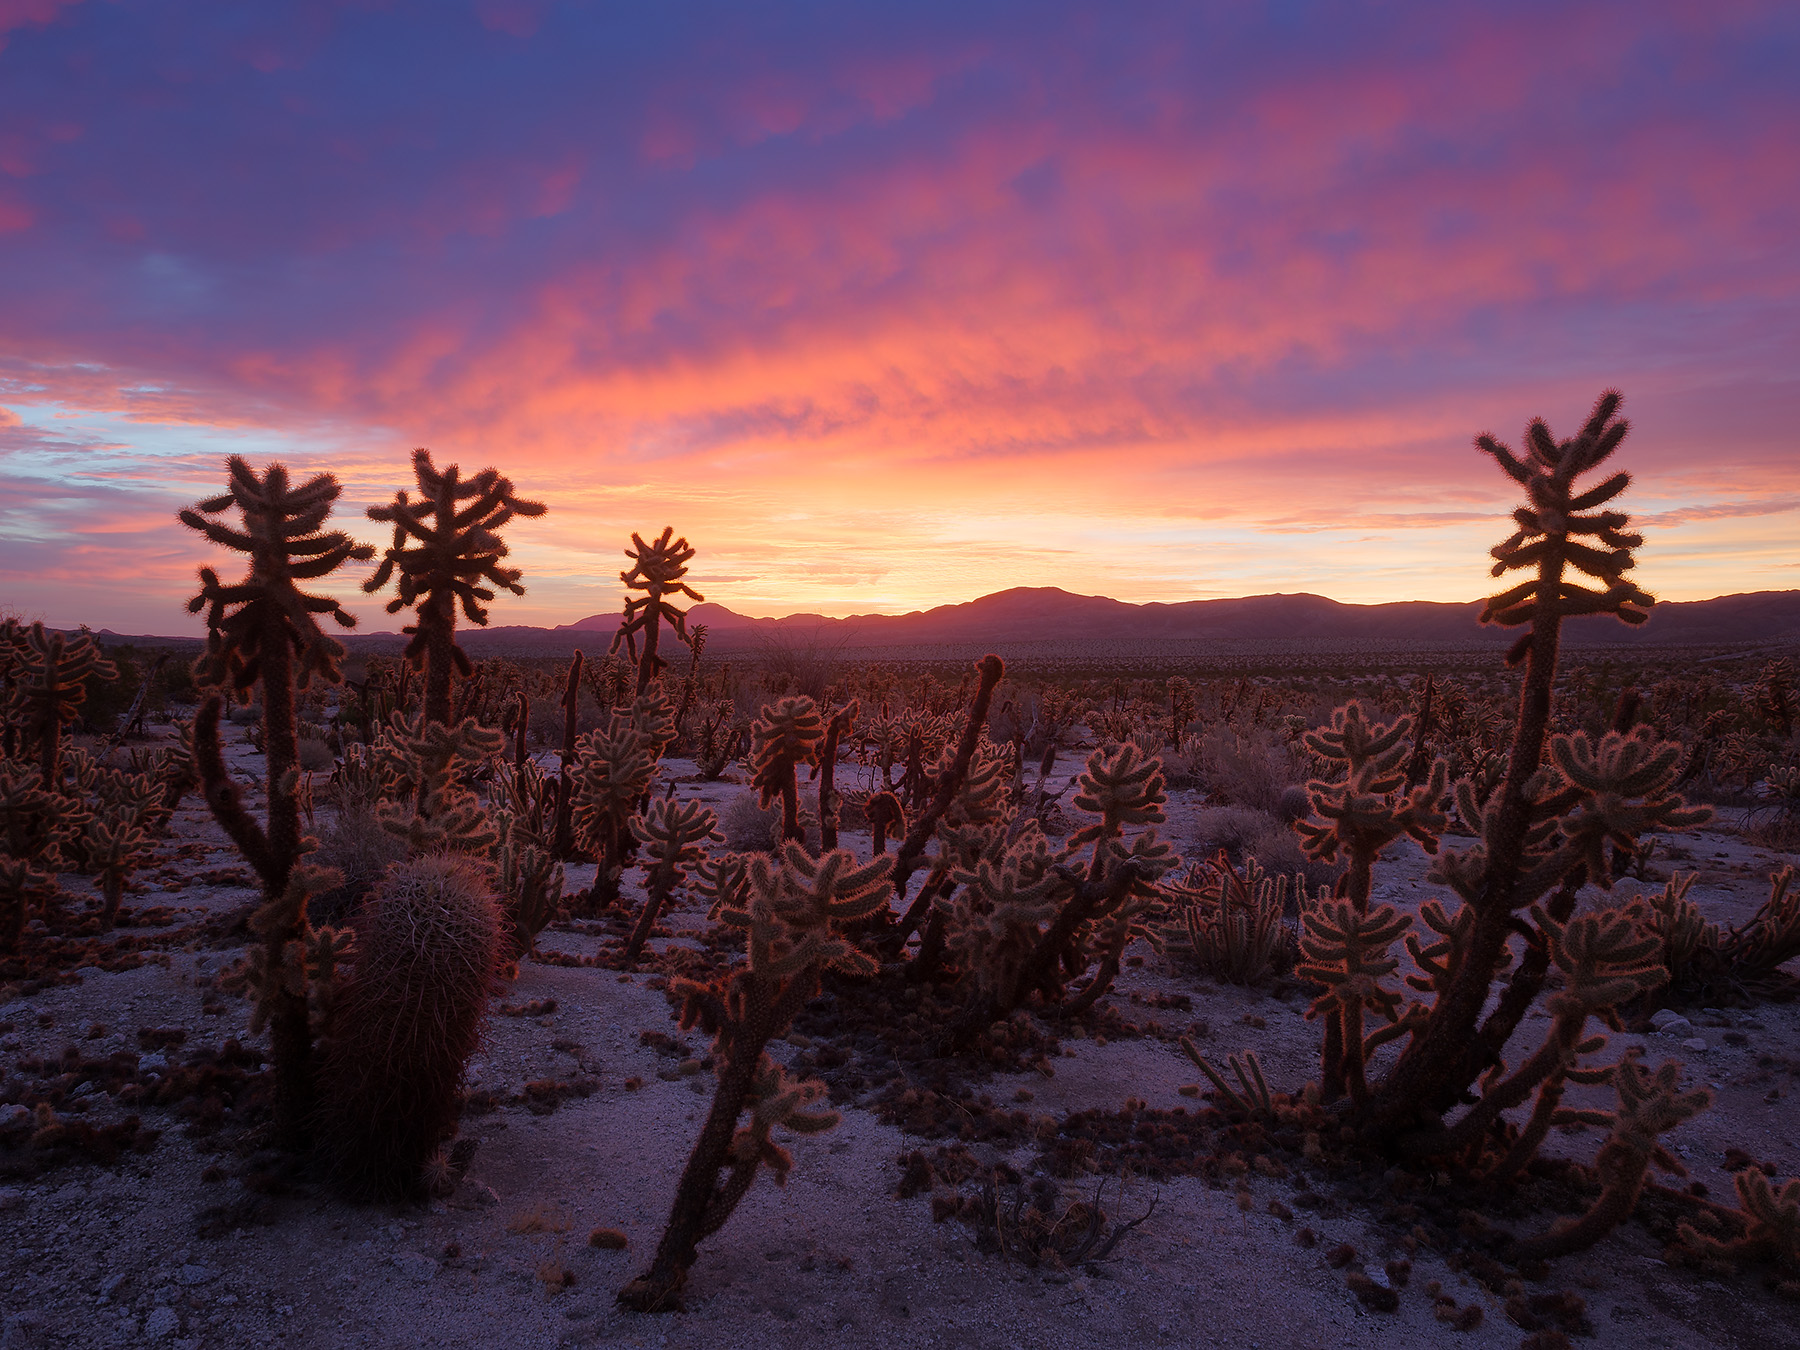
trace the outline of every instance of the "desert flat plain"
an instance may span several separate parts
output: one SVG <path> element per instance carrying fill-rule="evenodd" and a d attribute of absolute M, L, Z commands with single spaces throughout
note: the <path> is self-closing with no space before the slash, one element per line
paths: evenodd
<path fill-rule="evenodd" d="M 247 971 L 256 880 L 205 804 L 188 794 L 134 876 L 116 932 L 83 935 L 75 920 L 102 902 L 93 878 L 63 875 L 60 920 L 32 923 L 26 947 L 66 928 L 64 955 L 0 989 L 0 1046 L 6 1345 L 1089 1345 L 1559 1344 L 1772 1347 L 1796 1344 L 1796 1305 L 1759 1272 L 1670 1260 L 1681 1207 L 1658 1193 L 1591 1249 L 1522 1272 L 1479 1259 L 1485 1233 L 1542 1231 L 1586 1198 L 1555 1171 L 1498 1195 L 1431 1171 L 1277 1148 L 1244 1151 L 1199 1124 L 1221 1099 L 1178 1043 L 1184 1036 L 1215 1064 L 1252 1049 L 1271 1088 L 1292 1093 L 1319 1074 L 1320 1023 L 1305 1016 L 1316 990 L 1284 960 L 1244 984 L 1199 971 L 1152 926 L 1129 940 L 1113 988 L 1078 1017 L 1021 1008 L 1010 1047 L 953 1054 L 910 1024 L 872 1030 L 849 989 L 828 987 L 769 1049 L 791 1072 L 822 1077 L 843 1120 L 830 1132 L 796 1139 L 785 1186 L 764 1175 L 701 1252 L 674 1314 L 622 1311 L 614 1296 L 648 1261 L 714 1088 L 708 1036 L 675 1024 L 667 985 L 741 961 L 690 888 L 671 895 L 639 961 L 621 970 L 620 949 L 645 901 L 643 868 L 629 867 L 608 910 L 583 905 L 596 864 L 563 863 L 565 906 L 492 990 L 480 1047 L 463 1076 L 458 1166 L 421 1200 L 346 1200 L 319 1171 L 267 1145 L 267 1033 L 254 1033 Z M 1192 723 L 1169 739 L 1166 676 L 1153 649 L 1144 675 L 1003 684 L 989 735 L 1034 742 L 1011 787 L 1056 844 L 1083 821 L 1073 803 L 1082 762 L 1113 733 L 1168 739 L 1163 834 L 1189 859 L 1305 867 L 1286 820 L 1310 762 L 1296 732 L 1346 696 L 1415 713 L 1425 680 L 1404 654 L 1342 657 L 1285 677 L 1240 674 L 1243 651 L 1194 676 Z M 1597 1059 L 1680 1060 L 1714 1102 L 1664 1139 L 1688 1175 L 1667 1182 L 1729 1205 L 1737 1170 L 1799 1174 L 1800 1006 L 1723 994 L 1706 1001 L 1642 1000 Z M 1717 760 L 1695 777 L 1721 802 L 1707 827 L 1664 835 L 1607 890 L 1584 886 L 1579 909 L 1629 905 L 1692 873 L 1688 897 L 1714 925 L 1744 925 L 1797 854 L 1783 817 Z M 1751 686 L 1769 652 L 1591 653 L 1566 676 L 1568 700 L 1609 701 L 1630 677 L 1644 683 L 1653 715 L 1676 720 L 1677 700 L 1728 702 Z M 895 650 L 887 667 L 803 651 L 826 707 L 858 692 L 876 719 L 938 709 L 946 739 L 968 687 L 960 652 Z M 1439 749 L 1470 754 L 1486 707 L 1504 708 L 1516 681 L 1492 654 L 1410 653 L 1437 687 Z M 742 759 L 703 766 L 677 750 L 661 760 L 655 791 L 711 807 L 733 848 L 769 848 L 772 814 L 758 809 Z M 309 826 L 330 862 L 368 845 L 345 818 L 369 809 L 339 785 L 354 712 L 349 692 L 326 694 L 312 710 L 332 750 L 308 777 Z M 843 742 L 841 846 L 871 856 L 865 802 L 905 767 L 872 736 Z M 1374 865 L 1372 901 L 1410 917 L 1446 888 L 1426 878 L 1431 858 L 1403 838 Z M 711 707 L 793 683 L 780 652 L 712 659 Z M 264 799 L 266 764 L 249 717 L 225 727 L 225 763 L 254 811 Z M 1606 1129 L 1569 1124 L 1549 1133 L 1542 1157 L 1589 1165 Z M 1031 1209 L 1071 1228 L 1033 1251 L 1005 1217 L 1029 1195 Z M 177 733 L 152 715 L 140 740 L 87 743 L 147 760 Z M 43 1138 L 45 1120 L 113 1132 L 87 1149 Z M 1099 1211 L 1103 1238 L 1141 1217 L 1101 1258 L 1073 1242 Z M 1542 1012 L 1522 1021 L 1506 1057 L 1529 1053 L 1549 1023 Z M 347 672 L 367 688 L 398 668 L 370 655 Z M 483 673 L 531 688 L 529 670 L 492 657 Z M 1571 1085 L 1570 1106 L 1608 1107 L 1610 1089 Z M 528 739 L 526 757 L 553 777 L 560 756 Z"/>

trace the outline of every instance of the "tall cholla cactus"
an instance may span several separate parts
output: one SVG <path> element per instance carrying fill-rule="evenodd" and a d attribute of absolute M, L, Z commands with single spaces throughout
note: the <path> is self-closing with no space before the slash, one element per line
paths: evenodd
<path fill-rule="evenodd" d="M 308 954 L 318 943 L 305 918 L 306 896 L 333 885 L 328 874 L 298 865 L 307 845 L 301 834 L 295 692 L 316 677 L 335 684 L 344 648 L 320 629 L 316 616 L 326 613 L 346 629 L 356 622 L 334 598 L 304 594 L 295 582 L 325 577 L 351 559 L 367 560 L 374 550 L 323 526 L 341 489 L 334 478 L 324 473 L 295 488 L 282 464 L 271 464 L 260 479 L 241 456 L 228 460 L 230 491 L 180 513 L 182 522 L 225 548 L 247 555 L 251 571 L 240 583 L 225 585 L 211 568 L 200 569 L 201 590 L 188 607 L 207 613 L 208 645 L 195 670 L 203 685 L 228 688 L 246 700 L 253 685 L 261 683 L 268 800 L 266 829 L 249 815 L 226 768 L 219 736 L 223 696 L 211 692 L 194 722 L 194 754 L 207 805 L 262 881 L 264 903 L 251 921 L 263 944 L 254 957 L 259 1013 L 271 1025 L 278 1130 L 290 1147 L 302 1143 L 313 1098 L 312 1036 L 308 1016 Z M 234 508 L 242 514 L 240 529 L 211 518 Z"/>
<path fill-rule="evenodd" d="M 661 755 L 675 735 L 669 705 L 657 687 L 636 699 L 629 710 L 613 712 L 606 727 L 587 734 L 576 743 L 577 760 L 572 772 L 572 821 L 575 841 L 597 861 L 598 868 L 589 900 L 591 909 L 605 909 L 618 898 L 635 812 L 655 780 Z"/>
<path fill-rule="evenodd" d="M 775 704 L 763 706 L 751 729 L 751 782 L 758 792 L 759 805 L 766 810 L 778 800 L 782 806 L 782 840 L 802 840 L 799 812 L 797 770 L 800 765 L 815 763 L 827 728 L 813 699 L 803 695 L 782 697 Z"/>
<path fill-rule="evenodd" d="M 22 706 L 26 742 L 35 744 L 43 783 L 52 790 L 60 790 L 59 766 L 62 726 L 76 716 L 86 697 L 85 681 L 91 674 L 110 681 L 117 678 L 117 668 L 104 658 L 89 634 L 78 634 L 72 642 L 65 634 L 47 631 L 41 622 L 33 622 L 23 635 L 22 678 L 13 695 Z"/>
<path fill-rule="evenodd" d="M 503 734 L 466 718 L 454 727 L 394 712 L 377 749 L 376 764 L 386 799 L 376 810 L 383 829 L 406 841 L 413 855 L 453 852 L 476 857 L 486 856 L 501 842 L 500 835 L 475 793 L 460 785 L 464 771 L 490 762 L 504 747 Z"/>
<path fill-rule="evenodd" d="M 1427 783 L 1397 797 L 1405 785 L 1413 719 L 1405 716 L 1386 726 L 1368 724 L 1359 704 L 1354 701 L 1334 712 L 1331 728 L 1305 733 L 1306 747 L 1326 762 L 1344 765 L 1344 777 L 1337 781 L 1316 780 L 1308 783 L 1313 809 L 1326 823 L 1295 822 L 1306 855 L 1330 864 L 1342 853 L 1348 862 L 1344 894 L 1360 913 L 1368 909 L 1373 867 L 1386 847 L 1405 834 L 1434 855 L 1447 819 L 1436 807 L 1447 791 L 1447 767 L 1441 760 L 1434 765 Z"/>
<path fill-rule="evenodd" d="M 1520 530 L 1494 550 L 1497 573 L 1535 566 L 1536 577 L 1490 599 L 1483 617 L 1506 625 L 1532 623 L 1512 652 L 1527 665 L 1504 780 L 1486 797 L 1468 778 L 1455 785 L 1459 814 L 1481 834 L 1473 848 L 1443 853 L 1433 866 L 1432 879 L 1449 885 L 1471 911 L 1448 924 L 1455 930 L 1454 961 L 1432 979 L 1437 999 L 1395 1067 L 1374 1090 L 1363 1125 L 1376 1138 L 1414 1135 L 1421 1148 L 1474 1083 L 1502 1061 L 1501 1051 L 1541 991 L 1551 962 L 1548 931 L 1537 927 L 1499 1002 L 1487 1011 L 1491 981 L 1508 961 L 1507 941 L 1520 927 L 1519 913 L 1541 902 L 1550 922 L 1567 923 L 1583 883 L 1611 884 L 1600 846 L 1607 838 L 1628 849 L 1644 831 L 1690 828 L 1707 818 L 1672 795 L 1680 750 L 1658 745 L 1648 730 L 1609 734 L 1596 746 L 1584 736 L 1556 738 L 1544 763 L 1561 623 L 1568 615 L 1609 613 L 1639 623 L 1651 598 L 1623 578 L 1640 537 L 1624 532 L 1628 517 L 1617 511 L 1583 514 L 1621 493 L 1630 477 L 1619 472 L 1590 490 L 1579 491 L 1575 480 L 1607 459 L 1625 435 L 1616 392 L 1606 393 L 1577 437 L 1557 443 L 1540 419 L 1526 430 L 1530 453 L 1522 459 L 1485 434 L 1476 442 L 1528 491 L 1531 503 L 1513 514 Z M 1569 567 L 1607 583 L 1600 592 L 1564 580 Z M 1580 541 L 1586 537 L 1607 545 L 1608 553 Z"/>
<path fill-rule="evenodd" d="M 402 489 L 392 504 L 368 508 L 370 519 L 394 525 L 393 542 L 364 589 L 373 595 L 397 575 L 397 596 L 386 605 L 389 614 L 417 605 L 417 622 L 402 630 L 413 636 L 404 653 L 415 667 L 426 667 L 425 720 L 447 725 L 452 719 L 451 686 L 453 668 L 466 679 L 473 669 L 454 637 L 458 605 L 469 622 L 484 627 L 496 592 L 488 585 L 522 596 L 521 569 L 500 565 L 510 551 L 497 532 L 516 516 L 535 517 L 545 514 L 545 504 L 517 498 L 510 480 L 488 467 L 464 482 L 456 465 L 437 471 L 427 449 L 414 451 L 413 464 L 421 496 L 416 503 Z"/>
<path fill-rule="evenodd" d="M 642 816 L 631 818 L 631 831 L 650 859 L 645 868 L 646 903 L 624 949 L 623 962 L 628 966 L 635 964 L 654 927 L 663 905 L 686 880 L 688 869 L 706 857 L 702 844 L 724 842 L 724 837 L 716 831 L 717 816 L 700 802 L 678 803 L 668 796 L 654 800 Z"/>
<path fill-rule="evenodd" d="M 647 592 L 644 596 L 627 600 L 620 625 L 609 648 L 609 656 L 624 644 L 629 657 L 637 663 L 637 691 L 641 696 L 666 664 L 658 654 L 660 623 L 667 620 L 680 640 L 694 648 L 696 661 L 699 650 L 686 626 L 686 611 L 677 608 L 664 597 L 684 595 L 699 603 L 705 598 L 681 580 L 695 551 L 684 538 L 672 539 L 673 527 L 666 527 L 653 545 L 634 532 L 632 538 L 635 550 L 626 550 L 626 556 L 633 559 L 633 566 L 619 576 L 626 587 Z M 637 650 L 637 635 L 643 634 L 642 653 Z"/>
<path fill-rule="evenodd" d="M 821 1083 L 792 1081 L 764 1050 L 818 990 L 820 974 L 825 968 L 870 975 L 877 965 L 845 936 L 843 927 L 866 919 L 885 904 L 893 862 L 887 855 L 861 865 L 846 850 L 833 851 L 816 860 L 790 840 L 777 861 L 758 856 L 747 868 L 748 898 L 743 908 L 721 904 L 719 917 L 747 930 L 748 961 L 714 983 L 676 982 L 673 992 L 683 1000 L 681 1027 L 700 1025 L 714 1034 L 718 1085 L 706 1122 L 681 1177 L 669 1220 L 650 1268 L 620 1291 L 619 1303 L 642 1312 L 674 1310 L 701 1240 L 719 1229 L 752 1185 L 759 1167 L 767 1166 L 781 1184 L 793 1160 L 770 1136 L 776 1125 L 801 1135 L 819 1133 L 838 1123 L 835 1111 L 807 1109 L 825 1092 Z M 710 884 L 733 884 L 716 869 L 710 869 Z M 737 1124 L 747 1110 L 749 1123 Z"/>
<path fill-rule="evenodd" d="M 1641 535 L 1625 532 L 1629 517 L 1615 510 L 1583 515 L 1617 496 L 1631 484 L 1628 473 L 1617 472 L 1590 490 L 1575 492 L 1575 480 L 1607 460 L 1629 432 L 1629 423 L 1615 418 L 1623 396 L 1611 389 L 1602 395 L 1577 437 L 1558 442 L 1542 419 L 1533 419 L 1526 430 L 1527 454 L 1522 458 L 1488 433 L 1476 440 L 1528 494 L 1530 504 L 1512 513 L 1520 529 L 1493 550 L 1493 575 L 1534 567 L 1536 576 L 1488 599 L 1481 620 L 1507 626 L 1531 623 L 1533 629 L 1518 640 L 1508 657 L 1513 663 L 1531 653 L 1538 666 L 1555 663 L 1562 617 L 1609 614 L 1634 625 L 1643 623 L 1654 600 L 1623 575 L 1636 564 L 1631 552 L 1643 543 Z M 1603 592 L 1564 579 L 1569 568 L 1606 584 Z M 1580 541 L 1589 537 L 1608 547 L 1603 551 Z"/>

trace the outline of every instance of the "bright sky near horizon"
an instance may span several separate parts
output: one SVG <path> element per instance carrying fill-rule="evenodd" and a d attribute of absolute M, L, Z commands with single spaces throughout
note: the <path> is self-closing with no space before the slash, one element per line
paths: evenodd
<path fill-rule="evenodd" d="M 152 634 L 199 631 L 183 607 L 199 563 L 234 565 L 174 520 L 176 509 L 220 490 L 227 453 L 340 476 L 342 527 L 385 545 L 362 511 L 406 484 L 413 445 L 471 469 L 493 462 L 552 510 L 509 534 L 529 594 L 496 604 L 493 622 L 552 624 L 615 609 L 627 535 L 672 525 L 698 548 L 693 580 L 708 597 L 746 614 L 898 612 L 1033 584 L 1142 602 L 1306 590 L 1348 601 L 1476 598 L 1516 494 L 1470 439 L 1485 429 L 1516 445 L 1532 414 L 1570 435 L 1604 386 L 1623 388 L 1634 431 L 1617 458 L 1637 480 L 1621 503 L 1646 527 L 1638 580 L 1670 600 L 1800 585 L 1800 7 L 1776 2 L 1068 3 L 1062 0 L 605 4 L 565 0 L 303 0 L 224 6 L 192 0 L 0 0 L 0 610 Z M 358 594 L 365 629 L 395 625 Z"/>

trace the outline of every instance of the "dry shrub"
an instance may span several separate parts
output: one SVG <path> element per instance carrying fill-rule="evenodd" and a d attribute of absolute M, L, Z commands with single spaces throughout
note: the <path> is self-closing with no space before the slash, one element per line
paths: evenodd
<path fill-rule="evenodd" d="M 1223 849 L 1232 862 L 1240 866 L 1252 857 L 1269 873 L 1286 877 L 1303 871 L 1310 890 L 1335 881 L 1338 868 L 1307 859 L 1291 826 L 1267 811 L 1237 806 L 1205 808 L 1196 813 L 1191 845 L 1185 854 L 1192 858 L 1206 858 Z"/>
<path fill-rule="evenodd" d="M 759 807 L 755 793 L 745 792 L 733 797 L 721 810 L 718 827 L 726 838 L 726 847 L 734 853 L 769 852 L 774 845 L 781 823 L 780 808 L 773 806 L 767 808 Z"/>
<path fill-rule="evenodd" d="M 313 922 L 334 922 L 354 912 L 391 865 L 402 861 L 408 856 L 405 842 L 381 827 L 373 804 L 364 802 L 342 808 L 334 822 L 321 832 L 320 847 L 308 860 L 338 871 L 344 879 L 340 885 L 309 900 L 308 913 Z"/>
<path fill-rule="evenodd" d="M 331 769 L 336 761 L 329 744 L 325 740 L 309 737 L 301 737 L 297 743 L 298 759 L 299 767 L 305 772 L 323 772 Z"/>
<path fill-rule="evenodd" d="M 1307 776 L 1306 767 L 1292 745 L 1282 735 L 1261 726 L 1240 730 L 1222 726 L 1208 731 L 1197 742 L 1197 778 L 1203 787 L 1226 798 L 1230 803 L 1272 813 L 1281 805 L 1283 792 Z"/>

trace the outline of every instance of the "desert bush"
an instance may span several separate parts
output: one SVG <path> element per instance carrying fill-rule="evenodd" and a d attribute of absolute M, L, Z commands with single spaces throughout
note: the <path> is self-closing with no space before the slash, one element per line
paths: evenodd
<path fill-rule="evenodd" d="M 362 800 L 339 808 L 335 819 L 320 831 L 318 850 L 309 856 L 315 864 L 340 874 L 339 884 L 308 899 L 307 912 L 313 923 L 338 923 L 357 909 L 391 864 L 404 860 L 409 852 L 404 841 L 382 826 L 372 800 Z"/>
<path fill-rule="evenodd" d="M 297 741 L 297 762 L 300 769 L 307 772 L 323 772 L 334 768 L 335 758 L 329 745 L 324 739 L 302 738 Z"/>
<path fill-rule="evenodd" d="M 1199 737 L 1191 774 L 1198 785 L 1225 798 L 1228 803 L 1273 813 L 1280 804 L 1283 792 L 1306 777 L 1306 764 L 1283 734 L 1266 727 L 1252 725 L 1242 729 L 1226 726 L 1211 727 Z"/>

